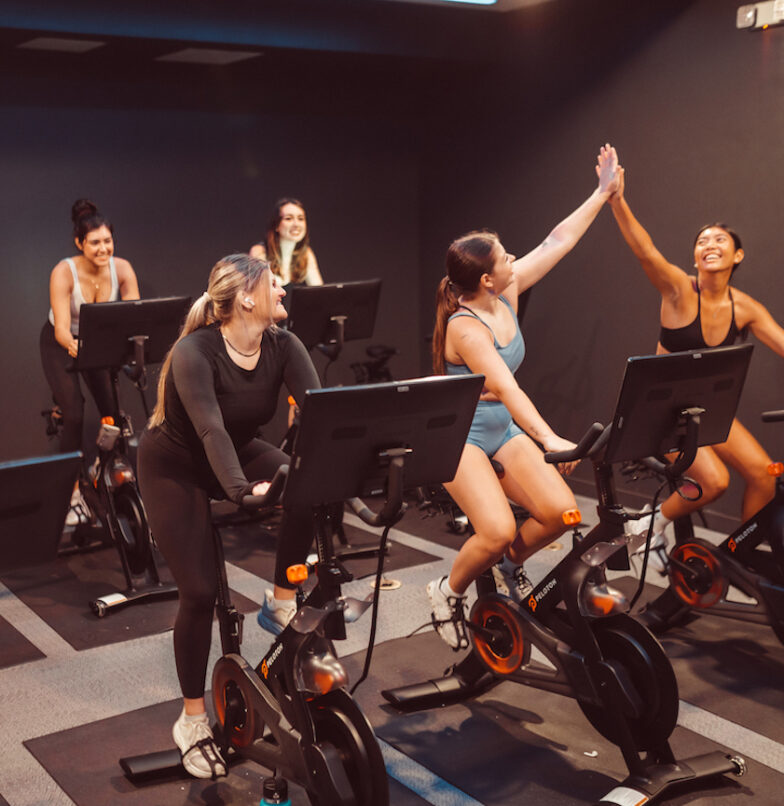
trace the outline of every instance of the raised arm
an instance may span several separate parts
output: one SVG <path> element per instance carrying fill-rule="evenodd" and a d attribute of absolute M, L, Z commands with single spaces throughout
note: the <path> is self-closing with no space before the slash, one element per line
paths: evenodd
<path fill-rule="evenodd" d="M 624 196 L 625 186 L 625 172 L 621 167 L 619 187 L 610 200 L 612 210 L 621 233 L 651 282 L 664 297 L 675 298 L 679 296 L 683 288 L 690 285 L 689 277 L 683 270 L 668 261 L 655 246 L 649 234 L 634 216 Z"/>
<path fill-rule="evenodd" d="M 619 168 L 615 149 L 608 144 L 600 149 L 596 169 L 598 184 L 592 195 L 554 228 L 543 242 L 532 251 L 515 261 L 513 265 L 518 294 L 532 286 L 556 265 L 576 244 L 594 220 L 604 204 L 618 188 L 619 178 Z"/>
<path fill-rule="evenodd" d="M 754 336 L 760 341 L 779 355 L 784 357 L 784 329 L 775 320 L 766 308 L 759 302 L 744 294 L 743 299 L 743 305 L 752 313 L 748 324 Z M 742 293 L 735 290 L 736 295 Z"/>

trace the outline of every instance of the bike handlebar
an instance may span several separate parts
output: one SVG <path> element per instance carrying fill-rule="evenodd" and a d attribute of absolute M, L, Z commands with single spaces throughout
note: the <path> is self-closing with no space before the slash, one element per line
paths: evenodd
<path fill-rule="evenodd" d="M 244 509 L 257 510 L 267 506 L 274 506 L 280 500 L 286 482 L 289 469 L 289 465 L 282 465 L 277 470 L 273 478 L 267 491 L 262 495 L 245 495 L 242 499 L 241 505 Z"/>
<path fill-rule="evenodd" d="M 773 422 L 784 421 L 784 410 L 777 410 L 773 411 L 766 411 L 761 414 L 761 418 L 763 422 Z"/>
<path fill-rule="evenodd" d="M 595 421 L 573 449 L 555 452 L 545 452 L 544 457 L 545 461 L 551 464 L 576 461 L 586 457 L 595 450 L 599 450 L 607 441 L 611 429 Z"/>

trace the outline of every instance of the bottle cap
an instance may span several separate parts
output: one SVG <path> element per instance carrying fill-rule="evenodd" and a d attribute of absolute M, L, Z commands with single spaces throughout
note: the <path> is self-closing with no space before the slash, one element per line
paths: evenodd
<path fill-rule="evenodd" d="M 282 804 L 288 800 L 288 791 L 287 782 L 284 778 L 278 777 L 266 777 L 263 782 L 263 796 L 264 802 L 274 804 L 278 803 Z"/>

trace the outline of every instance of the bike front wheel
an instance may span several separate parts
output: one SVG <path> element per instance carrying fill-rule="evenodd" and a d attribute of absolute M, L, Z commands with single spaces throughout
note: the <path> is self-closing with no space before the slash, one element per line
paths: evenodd
<path fill-rule="evenodd" d="M 317 742 L 327 757 L 336 758 L 352 788 L 353 802 L 357 806 L 389 806 L 389 785 L 383 757 L 373 730 L 367 719 L 351 696 L 342 688 L 316 698 L 309 702 Z M 313 806 L 344 806 L 347 802 L 339 796 L 329 781 L 314 780 L 308 788 L 308 795 Z"/>

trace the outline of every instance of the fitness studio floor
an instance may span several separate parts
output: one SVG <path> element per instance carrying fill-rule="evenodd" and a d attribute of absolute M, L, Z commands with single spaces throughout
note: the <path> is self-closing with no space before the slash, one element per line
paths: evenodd
<path fill-rule="evenodd" d="M 156 602 L 128 608 L 98 620 L 86 605 L 94 596 L 123 588 L 116 554 L 112 549 L 73 556 L 32 572 L 3 575 L 0 585 L 0 695 L 3 729 L 0 751 L 0 806 L 77 804 L 83 806 L 174 804 L 256 804 L 264 771 L 248 763 L 233 766 L 229 776 L 217 783 L 177 778 L 136 789 L 125 780 L 116 761 L 122 756 L 170 747 L 170 728 L 179 710 L 170 633 L 176 602 Z M 394 531 L 385 575 L 402 583 L 399 589 L 383 593 L 376 650 L 370 675 L 356 695 L 375 728 L 388 765 L 392 804 L 453 806 L 564 805 L 593 803 L 626 774 L 619 751 L 596 734 L 572 700 L 506 682 L 475 701 L 403 716 L 386 708 L 378 690 L 438 675 L 457 658 L 428 628 L 406 638 L 429 619 L 424 585 L 447 569 L 461 539 L 446 531 L 444 515 L 425 518 L 414 507 Z M 704 617 L 673 631 L 662 640 L 678 676 L 681 700 L 679 723 L 671 739 L 676 755 L 683 758 L 723 746 L 747 759 L 747 776 L 715 779 L 699 788 L 673 790 L 662 804 L 781 804 L 784 787 L 784 723 L 780 717 L 784 684 L 784 650 L 769 629 Z M 258 523 L 224 528 L 230 582 L 237 605 L 247 614 L 244 649 L 248 659 L 257 659 L 270 643 L 253 618 L 272 573 L 274 542 Z M 352 678 L 357 679 L 371 622 L 366 614 L 340 648 Z M 374 560 L 351 564 L 357 578 L 346 590 L 365 594 Z M 528 564 L 535 581 L 565 553 L 557 547 Z M 352 544 L 373 539 L 352 516 L 345 517 Z M 595 502 L 579 501 L 587 523 L 595 522 Z M 307 805 L 305 795 L 294 786 L 293 804 Z"/>

